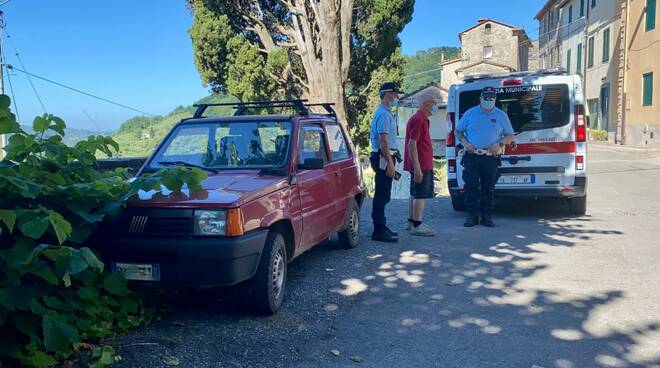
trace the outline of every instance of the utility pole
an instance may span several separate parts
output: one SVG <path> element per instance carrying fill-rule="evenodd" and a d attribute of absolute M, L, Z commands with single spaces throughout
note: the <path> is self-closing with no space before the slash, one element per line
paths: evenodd
<path fill-rule="evenodd" d="M 0 10 L 0 95 L 4 95 L 4 51 L 3 47 L 5 20 L 4 19 L 4 13 Z M 4 159 L 5 135 L 0 135 L 0 160 Z"/>

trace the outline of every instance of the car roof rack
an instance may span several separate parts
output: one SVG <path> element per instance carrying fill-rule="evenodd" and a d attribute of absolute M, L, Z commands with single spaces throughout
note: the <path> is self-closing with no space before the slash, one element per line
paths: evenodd
<path fill-rule="evenodd" d="M 227 106 L 235 108 L 234 116 L 244 115 L 247 110 L 251 109 L 274 108 L 291 108 L 301 115 L 310 115 L 309 107 L 322 106 L 326 111 L 328 116 L 336 117 L 336 113 L 332 107 L 335 103 L 318 103 L 308 104 L 306 99 L 293 99 L 291 100 L 281 100 L 265 101 L 243 102 L 219 103 L 210 103 L 196 104 L 192 105 L 196 108 L 193 118 L 201 118 L 208 107 L 215 106 Z"/>
<path fill-rule="evenodd" d="M 474 82 L 479 80 L 488 79 L 514 77 L 534 76 L 537 75 L 539 76 L 544 75 L 568 75 L 566 69 L 561 67 L 556 67 L 558 68 L 541 69 L 534 71 L 522 71 L 506 73 L 492 73 L 469 75 L 464 77 L 463 80 L 466 83 Z"/>

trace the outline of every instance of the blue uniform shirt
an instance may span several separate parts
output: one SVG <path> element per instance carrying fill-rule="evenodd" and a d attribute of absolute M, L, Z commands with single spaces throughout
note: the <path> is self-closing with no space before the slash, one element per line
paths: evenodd
<path fill-rule="evenodd" d="M 370 126 L 370 135 L 371 151 L 376 153 L 379 149 L 379 134 L 388 134 L 389 149 L 397 149 L 397 125 L 394 116 L 389 108 L 382 104 L 380 104 L 376 110 Z"/>
<path fill-rule="evenodd" d="M 505 112 L 495 106 L 490 113 L 486 113 L 482 110 L 480 104 L 466 111 L 459 121 L 456 126 L 456 130 L 464 133 L 466 139 L 478 149 L 487 149 L 501 140 L 505 136 L 514 134 L 513 128 L 509 119 Z"/>

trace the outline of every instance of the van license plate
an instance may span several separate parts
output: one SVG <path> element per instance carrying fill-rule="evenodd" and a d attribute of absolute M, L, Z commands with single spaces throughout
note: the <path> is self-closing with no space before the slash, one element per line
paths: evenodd
<path fill-rule="evenodd" d="M 116 272 L 124 276 L 127 280 L 150 281 L 160 281 L 160 269 L 159 264 L 143 264 L 121 263 L 111 263 L 111 271 Z"/>
<path fill-rule="evenodd" d="M 501 175 L 498 181 L 498 184 L 534 184 L 535 182 L 535 176 L 533 175 Z"/>

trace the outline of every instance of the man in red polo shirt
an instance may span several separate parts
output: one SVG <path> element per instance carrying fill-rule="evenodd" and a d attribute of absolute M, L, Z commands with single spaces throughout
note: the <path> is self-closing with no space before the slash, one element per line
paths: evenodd
<path fill-rule="evenodd" d="M 411 179 L 408 223 L 406 227 L 412 235 L 421 236 L 435 236 L 436 232 L 422 221 L 425 203 L 425 199 L 434 198 L 433 157 L 433 152 L 430 135 L 430 123 L 429 119 L 437 110 L 440 99 L 438 94 L 430 91 L 422 94 L 418 99 L 419 109 L 407 122 L 405 142 L 404 170 L 411 172 Z"/>

